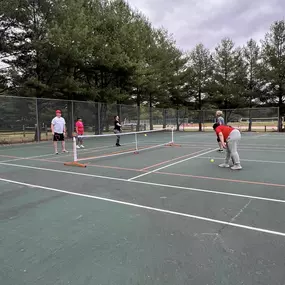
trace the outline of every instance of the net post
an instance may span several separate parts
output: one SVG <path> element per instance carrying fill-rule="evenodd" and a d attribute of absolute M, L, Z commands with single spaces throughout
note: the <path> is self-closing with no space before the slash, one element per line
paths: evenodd
<path fill-rule="evenodd" d="M 67 162 L 63 164 L 66 166 L 71 166 L 84 167 L 85 169 L 86 165 L 86 164 L 79 163 L 78 160 L 77 152 L 76 141 L 76 136 L 73 136 L 73 144 L 72 142 L 73 148 L 73 161 L 71 162 Z"/>
<path fill-rule="evenodd" d="M 77 137 L 73 136 L 73 158 L 74 162 L 77 162 L 78 158 L 77 153 L 76 142 L 76 138 Z"/>
<path fill-rule="evenodd" d="M 133 153 L 138 154 L 138 142 L 137 133 L 135 133 L 135 152 Z"/>
<path fill-rule="evenodd" d="M 171 141 L 165 146 L 170 146 L 174 147 L 174 146 L 178 147 L 182 145 L 178 144 L 175 144 L 174 141 L 174 127 L 171 127 Z"/>

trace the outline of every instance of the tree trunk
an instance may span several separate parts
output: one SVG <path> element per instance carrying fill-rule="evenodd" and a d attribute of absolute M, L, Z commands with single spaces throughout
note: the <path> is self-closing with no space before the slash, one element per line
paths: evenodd
<path fill-rule="evenodd" d="M 250 96 L 250 104 L 249 108 L 250 106 L 249 113 L 249 120 L 248 131 L 251 132 L 252 130 L 252 103 L 251 102 L 252 98 Z"/>
<path fill-rule="evenodd" d="M 279 112 L 278 121 L 278 132 L 282 132 L 282 109 L 283 101 L 282 103 L 283 92 L 284 91 L 280 90 L 279 97 L 278 106 L 279 110 L 278 114 Z"/>
<path fill-rule="evenodd" d="M 163 128 L 166 128 L 167 122 L 167 117 L 166 119 L 167 115 L 167 109 L 163 109 Z"/>

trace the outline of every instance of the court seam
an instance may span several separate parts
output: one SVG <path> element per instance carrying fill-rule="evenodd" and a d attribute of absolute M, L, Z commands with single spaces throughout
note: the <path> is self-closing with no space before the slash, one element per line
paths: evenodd
<path fill-rule="evenodd" d="M 168 164 L 164 166 L 147 172 L 133 177 L 128 179 L 128 181 L 131 181 L 136 179 L 153 173 L 169 167 L 179 164 L 198 157 L 209 153 L 214 151 L 218 149 L 211 149 L 208 151 L 206 151 L 200 154 L 181 160 L 178 161 L 170 164 Z M 210 148 L 205 149 L 206 150 Z"/>
<path fill-rule="evenodd" d="M 123 201 L 107 198 L 97 196 L 93 195 L 78 193 L 65 190 L 38 185 L 21 182 L 16 181 L 7 179 L 0 178 L 0 181 L 12 184 L 20 185 L 32 188 L 36 188 L 50 191 L 55 192 L 63 193 L 68 195 L 75 196 L 103 201 L 138 208 L 155 212 L 159 212 L 164 214 L 168 214 L 176 216 L 184 217 L 196 220 L 218 224 L 222 225 L 245 229 L 253 231 L 265 233 L 273 235 L 281 236 L 285 237 L 285 233 L 271 230 L 244 225 L 215 219 L 194 215 L 164 209 L 138 204 Z"/>
<path fill-rule="evenodd" d="M 133 183 L 142 184 L 160 187 L 171 188 L 190 191 L 194 192 L 198 192 L 212 194 L 220 195 L 237 197 L 242 198 L 246 198 L 263 201 L 281 203 L 285 203 L 285 200 L 270 198 L 258 196 L 253 196 L 249 195 L 232 193 L 226 192 L 221 192 L 212 190 L 195 188 L 180 186 L 175 185 L 165 184 L 150 182 L 136 180 L 132 180 L 130 181 L 126 179 L 113 177 L 104 176 L 85 173 L 74 172 L 70 171 L 65 171 L 53 169 L 42 168 L 30 166 L 17 165 L 13 164 L 4 163 L 0 163 L 0 164 L 4 165 L 13 166 L 21 168 L 25 168 L 37 170 L 42 171 L 46 171 L 73 175 L 90 177 L 108 180 L 112 180 L 117 181 Z M 285 188 L 285 185 L 281 186 Z"/>

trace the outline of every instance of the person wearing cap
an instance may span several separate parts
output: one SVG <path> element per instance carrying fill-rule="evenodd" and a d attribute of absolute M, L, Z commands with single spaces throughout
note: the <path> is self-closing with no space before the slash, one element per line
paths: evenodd
<path fill-rule="evenodd" d="M 220 167 L 225 168 L 229 168 L 230 166 L 230 161 L 232 158 L 233 166 L 230 168 L 233 170 L 238 170 L 242 169 L 242 167 L 240 163 L 240 159 L 237 148 L 237 145 L 241 138 L 241 136 L 240 131 L 230 126 L 222 125 L 218 124 L 220 123 L 216 123 L 212 126 L 216 134 L 219 138 L 222 146 L 224 148 L 226 148 L 226 156 L 225 161 L 224 163 L 219 165 Z"/>
<path fill-rule="evenodd" d="M 220 125 L 225 125 L 225 122 L 223 116 L 223 112 L 219 110 L 216 113 L 216 123 L 218 123 Z M 218 136 L 217 141 L 219 145 L 219 150 L 217 151 L 222 152 L 223 152 L 223 147 L 221 143 L 220 139 Z"/>
<path fill-rule="evenodd" d="M 53 137 L 54 146 L 55 154 L 58 154 L 58 147 L 57 145 L 58 141 L 61 141 L 62 148 L 62 152 L 67 152 L 65 148 L 65 142 L 66 128 L 66 124 L 65 119 L 61 116 L 61 112 L 60 110 L 56 110 L 56 117 L 54 117 L 51 123 L 51 129 Z"/>

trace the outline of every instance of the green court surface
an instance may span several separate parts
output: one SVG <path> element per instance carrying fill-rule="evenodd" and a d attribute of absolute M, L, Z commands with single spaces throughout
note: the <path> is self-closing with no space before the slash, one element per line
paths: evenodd
<path fill-rule="evenodd" d="M 115 148 L 113 139 L 85 139 L 85 149 L 78 150 L 79 161 L 87 164 L 86 168 L 63 165 L 73 160 L 72 143 L 67 142 L 68 154 L 54 155 L 51 142 L 5 146 L 0 147 L 0 189 L 1 255 L 0 284 L 7 285 L 157 285 L 189 284 L 194 285 L 211 284 L 241 284 L 284 285 L 285 223 L 285 135 L 275 133 L 244 133 L 239 148 L 243 169 L 239 171 L 219 168 L 225 154 L 217 152 L 217 143 L 214 133 L 178 133 L 174 134 L 176 145 L 155 147 L 146 151 L 144 147 L 155 146 L 168 142 L 169 134 L 143 136 L 139 138 L 141 150 L 137 155 L 133 151 L 133 138 L 121 137 L 122 148 Z M 117 156 L 100 157 L 109 154 Z M 122 150 L 130 153 L 122 155 Z"/>

